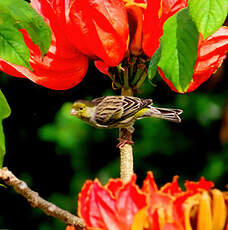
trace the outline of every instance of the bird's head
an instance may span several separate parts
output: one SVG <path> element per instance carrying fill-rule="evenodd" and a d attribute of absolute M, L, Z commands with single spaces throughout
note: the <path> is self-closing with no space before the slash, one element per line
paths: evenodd
<path fill-rule="evenodd" d="M 94 106 L 93 104 L 87 101 L 79 100 L 80 101 L 76 101 L 73 105 L 71 110 L 70 115 L 75 116 L 83 120 L 87 120 L 91 118 L 91 112 L 93 111 L 91 111 Z"/>

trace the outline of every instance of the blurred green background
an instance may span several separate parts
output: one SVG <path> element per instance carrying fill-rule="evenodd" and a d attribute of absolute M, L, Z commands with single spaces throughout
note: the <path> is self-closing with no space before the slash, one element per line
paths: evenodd
<path fill-rule="evenodd" d="M 0 72 L 0 87 L 5 95 L 12 110 L 11 116 L 4 121 L 7 151 L 4 164 L 20 178 L 26 181 L 31 188 L 36 191 L 44 198 L 71 212 L 76 214 L 77 196 L 86 179 L 93 179 L 97 177 L 104 183 L 111 177 L 119 177 L 119 151 L 116 147 L 118 134 L 118 130 L 98 130 L 69 115 L 72 103 L 77 99 L 90 99 L 104 95 L 120 94 L 111 89 L 111 81 L 108 77 L 103 75 L 91 65 L 87 74 L 82 83 L 72 89 L 64 91 L 55 91 L 36 85 L 28 80 L 11 77 Z M 224 190 L 228 179 L 228 79 L 227 60 L 221 69 L 209 81 L 205 83 L 195 92 L 183 95 L 172 92 L 160 78 L 154 78 L 155 87 L 151 86 L 147 80 L 137 96 L 145 98 L 153 98 L 154 104 L 158 106 L 183 109 L 182 124 L 175 124 L 164 120 L 148 119 L 137 121 L 135 126 L 136 130 L 134 134 L 134 169 L 138 176 L 138 182 L 140 186 L 148 171 L 152 170 L 159 186 L 172 180 L 173 175 L 180 175 L 180 182 L 181 186 L 186 179 L 197 180 L 203 175 L 206 179 L 214 181 L 217 188 Z M 37 209 L 31 208 L 25 199 L 14 192 L 12 188 L 0 187 L 0 229 L 49 230 L 63 230 L 66 224 L 47 216 Z"/>

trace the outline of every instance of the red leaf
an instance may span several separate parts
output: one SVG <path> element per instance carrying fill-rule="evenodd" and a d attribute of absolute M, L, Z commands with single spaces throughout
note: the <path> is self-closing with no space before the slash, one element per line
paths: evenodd
<path fill-rule="evenodd" d="M 121 61 L 127 49 L 129 32 L 128 31 L 128 23 L 127 14 L 122 1 L 118 0 L 71 0 L 71 6 L 69 12 L 67 16 L 67 33 L 69 38 L 78 50 L 94 59 L 100 59 L 110 66 L 118 65 Z"/>

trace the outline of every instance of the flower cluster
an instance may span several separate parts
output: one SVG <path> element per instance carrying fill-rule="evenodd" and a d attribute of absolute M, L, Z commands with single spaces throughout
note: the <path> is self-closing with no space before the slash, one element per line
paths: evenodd
<path fill-rule="evenodd" d="M 8 74 L 18 77 L 25 77 L 39 84 L 49 88 L 61 90 L 70 88 L 78 84 L 86 74 L 89 60 L 96 61 L 96 66 L 100 69 L 107 72 L 108 68 L 119 65 L 122 61 L 128 59 L 131 55 L 136 56 L 140 55 L 148 57 L 152 56 L 159 46 L 159 40 L 163 33 L 163 26 L 166 21 L 179 10 L 185 8 L 188 4 L 187 0 L 79 0 L 33 0 L 31 3 L 32 7 L 41 15 L 52 30 L 52 37 L 51 46 L 48 52 L 43 59 L 39 47 L 33 43 L 25 30 L 20 30 L 30 51 L 30 64 L 33 70 L 33 72 L 25 67 L 16 65 L 0 59 L 0 69 Z M 205 40 L 199 39 L 199 46 L 198 55 L 193 80 L 186 91 L 191 91 L 198 87 L 201 83 L 208 79 L 213 72 L 220 66 L 228 49 L 228 29 L 222 26 L 218 31 Z M 177 91 L 171 82 L 166 78 L 161 69 L 159 69 L 160 74 L 165 81 L 173 90 Z"/>
<path fill-rule="evenodd" d="M 195 230 L 222 230 L 228 228 L 227 217 L 227 206 L 226 202 L 227 198 L 222 192 L 217 189 L 212 189 L 213 183 L 202 178 L 197 182 L 186 181 L 185 185 L 186 189 L 184 192 L 178 185 L 178 176 L 174 177 L 172 182 L 166 184 L 159 190 L 150 171 L 145 179 L 141 190 L 136 184 L 136 176 L 133 175 L 131 181 L 124 185 L 121 179 L 112 179 L 103 187 L 98 180 L 93 181 L 87 181 L 83 187 L 78 199 L 78 212 L 85 222 L 87 229 L 106 230 Z M 71 226 L 67 226 L 67 230 L 74 230 L 75 228 Z"/>

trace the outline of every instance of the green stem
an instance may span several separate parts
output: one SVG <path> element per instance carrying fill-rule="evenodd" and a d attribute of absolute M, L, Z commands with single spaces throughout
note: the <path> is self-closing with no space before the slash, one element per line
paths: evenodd
<path fill-rule="evenodd" d="M 144 71 L 139 79 L 139 80 L 136 85 L 136 87 L 137 89 L 141 87 L 143 84 L 147 76 L 147 71 Z"/>

